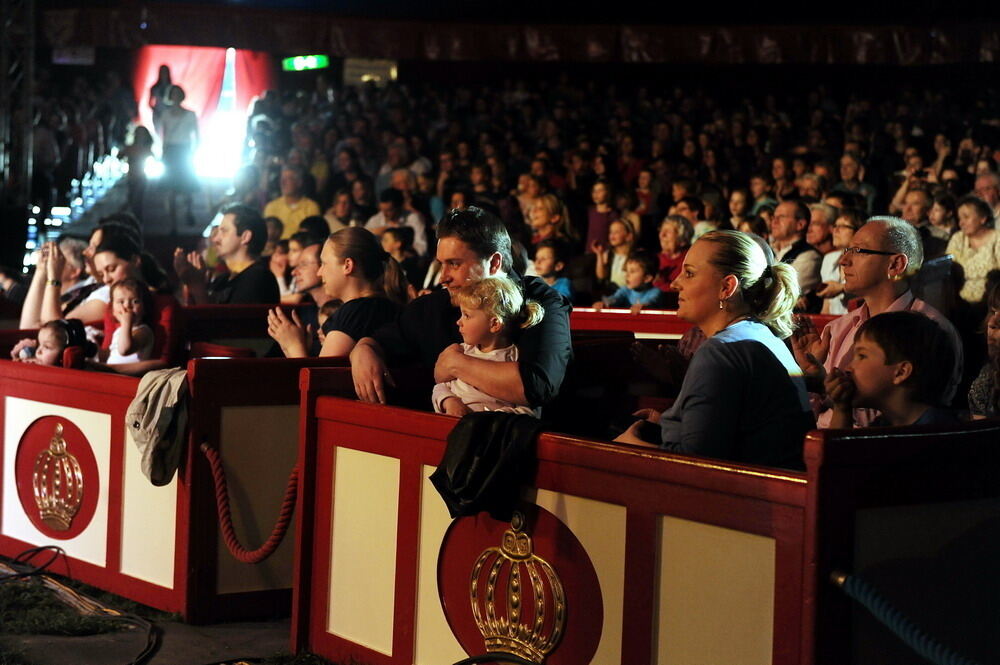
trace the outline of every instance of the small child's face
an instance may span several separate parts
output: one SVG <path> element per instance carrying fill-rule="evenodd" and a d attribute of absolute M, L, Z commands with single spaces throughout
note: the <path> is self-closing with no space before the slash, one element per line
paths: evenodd
<path fill-rule="evenodd" d="M 548 209 L 540 203 L 530 207 L 529 216 L 529 222 L 533 230 L 540 231 L 548 226 L 553 220 L 553 216 L 549 214 Z"/>
<path fill-rule="evenodd" d="M 56 366 L 61 364 L 64 347 L 57 333 L 47 328 L 42 328 L 38 334 L 38 345 L 35 352 L 35 358 L 39 364 L 51 366 Z"/>
<path fill-rule="evenodd" d="M 381 237 L 381 244 L 384 251 L 391 254 L 401 249 L 402 243 L 391 233 L 383 233 Z"/>
<path fill-rule="evenodd" d="M 116 319 L 120 322 L 123 316 L 127 313 L 131 313 L 134 321 L 142 318 L 143 314 L 143 304 L 141 296 L 133 290 L 125 288 L 116 288 L 114 292 L 112 300 L 113 312 Z"/>
<path fill-rule="evenodd" d="M 502 328 L 496 318 L 488 315 L 484 310 L 470 309 L 461 306 L 461 315 L 457 322 L 463 341 L 467 344 L 475 346 L 489 341 L 491 337 Z"/>
<path fill-rule="evenodd" d="M 636 289 L 652 281 L 653 277 L 646 272 L 642 264 L 636 261 L 627 261 L 625 269 L 625 276 L 626 286 L 631 289 Z"/>
<path fill-rule="evenodd" d="M 538 275 L 545 278 L 551 277 L 556 275 L 562 267 L 562 262 L 557 262 L 552 247 L 542 247 L 537 250 L 535 255 L 534 264 L 535 270 Z"/>
<path fill-rule="evenodd" d="M 852 359 L 848 368 L 856 388 L 854 400 L 854 406 L 876 407 L 894 386 L 898 385 L 897 372 L 901 363 L 888 364 L 884 350 L 874 341 L 862 335 L 855 340 Z"/>
<path fill-rule="evenodd" d="M 611 223 L 609 230 L 609 245 L 614 248 L 616 248 L 627 244 L 630 240 L 628 233 L 624 225 L 617 223 Z"/>

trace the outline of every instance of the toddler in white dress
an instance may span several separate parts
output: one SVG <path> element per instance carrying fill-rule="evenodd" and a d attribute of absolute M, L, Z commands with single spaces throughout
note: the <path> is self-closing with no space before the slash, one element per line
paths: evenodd
<path fill-rule="evenodd" d="M 518 361 L 518 348 L 511 343 L 511 327 L 527 328 L 538 324 L 544 316 L 544 309 L 536 301 L 525 301 L 517 285 L 505 277 L 491 276 L 463 287 L 457 297 L 461 312 L 458 324 L 463 340 L 462 349 L 467 356 L 498 362 Z M 459 415 L 467 411 L 499 411 L 519 413 L 540 417 L 540 409 L 533 409 L 526 404 L 515 404 L 490 395 L 459 379 L 436 384 L 431 395 L 435 412 Z"/>

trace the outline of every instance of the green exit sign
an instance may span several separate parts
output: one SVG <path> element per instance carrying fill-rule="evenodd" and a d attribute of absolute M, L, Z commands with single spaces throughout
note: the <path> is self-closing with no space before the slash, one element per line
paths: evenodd
<path fill-rule="evenodd" d="M 326 55 L 302 55 L 283 59 L 282 64 L 283 71 L 300 71 L 321 69 L 329 67 L 329 57 Z"/>

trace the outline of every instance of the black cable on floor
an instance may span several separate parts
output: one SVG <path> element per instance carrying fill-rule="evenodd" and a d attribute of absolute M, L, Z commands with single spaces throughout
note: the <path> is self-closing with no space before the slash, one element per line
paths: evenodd
<path fill-rule="evenodd" d="M 57 593 L 62 600 L 81 613 L 95 615 L 132 625 L 146 632 L 146 642 L 139 654 L 123 665 L 144 665 L 160 648 L 160 630 L 151 622 L 137 615 L 113 609 L 88 596 L 65 585 L 43 573 L 61 556 L 65 556 L 64 550 L 57 546 L 42 546 L 29 549 L 18 554 L 9 565 L 3 566 L 15 572 L 0 575 L 0 582 L 19 580 L 35 577 L 41 578 L 44 586 Z M 43 552 L 50 552 L 50 557 L 38 566 L 30 563 Z M 69 596 L 73 599 L 72 603 L 67 602 L 65 596 Z"/>

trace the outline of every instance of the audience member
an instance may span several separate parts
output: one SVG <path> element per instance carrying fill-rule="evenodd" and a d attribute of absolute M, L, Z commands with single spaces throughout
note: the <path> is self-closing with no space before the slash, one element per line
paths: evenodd
<path fill-rule="evenodd" d="M 212 241 L 218 256 L 226 264 L 227 272 L 208 281 L 203 257 L 197 251 L 186 254 L 179 247 L 174 254 L 174 268 L 186 292 L 186 298 L 190 304 L 236 304 L 277 303 L 280 299 L 278 286 L 265 260 L 261 259 L 260 253 L 263 249 L 267 238 L 266 226 L 258 212 L 242 204 L 232 204 L 222 210 L 222 219 Z"/>
<path fill-rule="evenodd" d="M 557 239 L 548 238 L 538 243 L 535 249 L 535 255 L 533 263 L 535 274 L 557 292 L 572 302 L 574 297 L 571 280 L 563 275 L 566 264 L 565 244 Z"/>
<path fill-rule="evenodd" d="M 651 255 L 642 252 L 630 254 L 626 260 L 625 271 L 625 284 L 619 287 L 612 295 L 606 296 L 592 306 L 596 309 L 631 307 L 632 313 L 636 313 L 644 307 L 654 309 L 660 307 L 663 301 L 663 292 L 652 284 L 657 272 L 657 260 Z"/>
<path fill-rule="evenodd" d="M 869 426 L 894 426 L 947 424 L 957 422 L 954 414 L 945 408 L 944 393 L 955 358 L 947 335 L 938 324 L 920 313 L 909 311 L 893 311 L 873 316 L 860 326 L 855 337 L 852 358 L 846 369 L 835 368 L 825 379 L 825 388 L 833 407 L 829 427 L 841 429 L 854 427 L 854 408 L 871 408 L 881 413 Z"/>
<path fill-rule="evenodd" d="M 846 248 L 840 262 L 843 269 L 845 291 L 864 299 L 863 305 L 828 324 L 820 336 L 805 318 L 794 336 L 792 346 L 797 362 L 807 376 L 830 375 L 835 368 L 846 370 L 852 358 L 854 341 L 858 328 L 869 319 L 886 311 L 914 311 L 932 318 L 948 334 L 956 360 L 944 392 L 946 402 L 951 402 L 963 373 L 964 359 L 960 338 L 954 326 L 939 312 L 915 296 L 910 290 L 908 279 L 917 273 L 923 261 L 923 251 L 918 232 L 912 225 L 897 217 L 876 217 L 871 219 L 856 232 L 851 246 Z M 818 412 L 818 426 L 828 427 L 832 416 L 828 403 L 818 402 L 813 406 Z M 866 409 L 855 413 L 854 422 L 860 426 L 868 426 L 878 414 Z"/>
<path fill-rule="evenodd" d="M 358 395 L 363 401 L 385 403 L 385 383 L 391 379 L 385 361 L 415 360 L 427 367 L 435 367 L 435 381 L 443 382 L 458 378 L 497 398 L 537 408 L 552 400 L 559 391 L 571 353 L 569 329 L 569 303 L 538 278 L 522 278 L 511 274 L 525 298 L 537 301 L 546 310 L 541 324 L 512 335 L 519 348 L 519 361 L 496 363 L 465 356 L 457 342 L 461 339 L 455 324 L 459 314 L 456 306 L 457 292 L 468 283 L 489 275 L 510 275 L 512 262 L 510 237 L 499 218 L 471 205 L 466 211 L 447 213 L 438 226 L 437 259 L 441 266 L 441 282 L 445 289 L 432 292 L 408 304 L 396 321 L 377 330 L 374 335 L 358 342 L 351 354 L 352 372 Z"/>
<path fill-rule="evenodd" d="M 648 445 L 659 445 L 668 450 L 741 462 L 792 468 L 802 468 L 802 438 L 814 425 L 801 372 L 782 340 L 792 332 L 792 310 L 799 296 L 796 275 L 790 265 L 773 262 L 769 248 L 749 235 L 734 231 L 713 231 L 696 241 L 687 255 L 684 270 L 675 283 L 680 296 L 678 316 L 700 328 L 708 340 L 695 352 L 674 405 L 662 414 L 649 410 L 637 414 L 660 426 L 660 440 L 651 444 L 640 437 L 641 420 L 632 426 L 616 441 Z"/>
<path fill-rule="evenodd" d="M 961 270 L 963 280 L 959 295 L 968 304 L 981 305 L 985 292 L 987 275 L 992 271 L 1000 269 L 1000 236 L 995 229 L 993 212 L 986 202 L 974 196 L 967 196 L 957 203 L 959 232 L 952 236 L 947 247 L 947 254 L 952 255 L 954 262 Z"/>
<path fill-rule="evenodd" d="M 785 201 L 776 207 L 770 229 L 770 240 L 776 259 L 793 267 L 798 277 L 799 290 L 802 295 L 810 294 L 820 280 L 820 268 L 822 261 L 820 253 L 805 240 L 806 229 L 811 219 L 810 211 L 805 204 L 797 201 Z"/>
<path fill-rule="evenodd" d="M 476 359 L 494 362 L 518 363 L 519 349 L 512 341 L 512 329 L 527 329 L 536 325 L 544 318 L 544 309 L 536 301 L 524 300 L 518 285 L 506 277 L 489 276 L 462 287 L 457 293 L 456 298 L 461 314 L 458 320 L 458 328 L 463 341 L 461 347 L 464 354 Z M 436 412 L 460 417 L 472 411 L 496 411 L 518 413 L 540 417 L 540 408 L 533 409 L 526 403 L 517 403 L 497 398 L 458 378 L 435 384 L 432 395 L 432 404 Z"/>
<path fill-rule="evenodd" d="M 398 190 L 389 187 L 379 196 L 379 212 L 372 216 L 365 225 L 367 229 L 379 237 L 387 228 L 400 227 L 407 227 L 413 229 L 413 248 L 418 256 L 426 256 L 428 249 L 427 233 L 424 222 L 419 213 L 405 210 L 403 206 L 403 194 Z"/>
<path fill-rule="evenodd" d="M 322 215 L 321 211 L 317 203 L 312 199 L 305 196 L 304 189 L 304 181 L 305 175 L 301 167 L 287 166 L 281 170 L 280 179 L 280 185 L 281 195 L 267 203 L 263 211 L 263 217 L 276 217 L 283 223 L 284 227 L 282 238 L 289 238 L 298 228 L 301 221 L 308 217 Z"/>
<path fill-rule="evenodd" d="M 1000 275 L 995 274 L 997 278 L 993 280 L 986 299 L 987 312 L 984 329 L 988 353 L 986 362 L 971 385 L 968 394 L 969 411 L 973 419 L 980 419 L 990 417 L 1000 417 Z"/>

